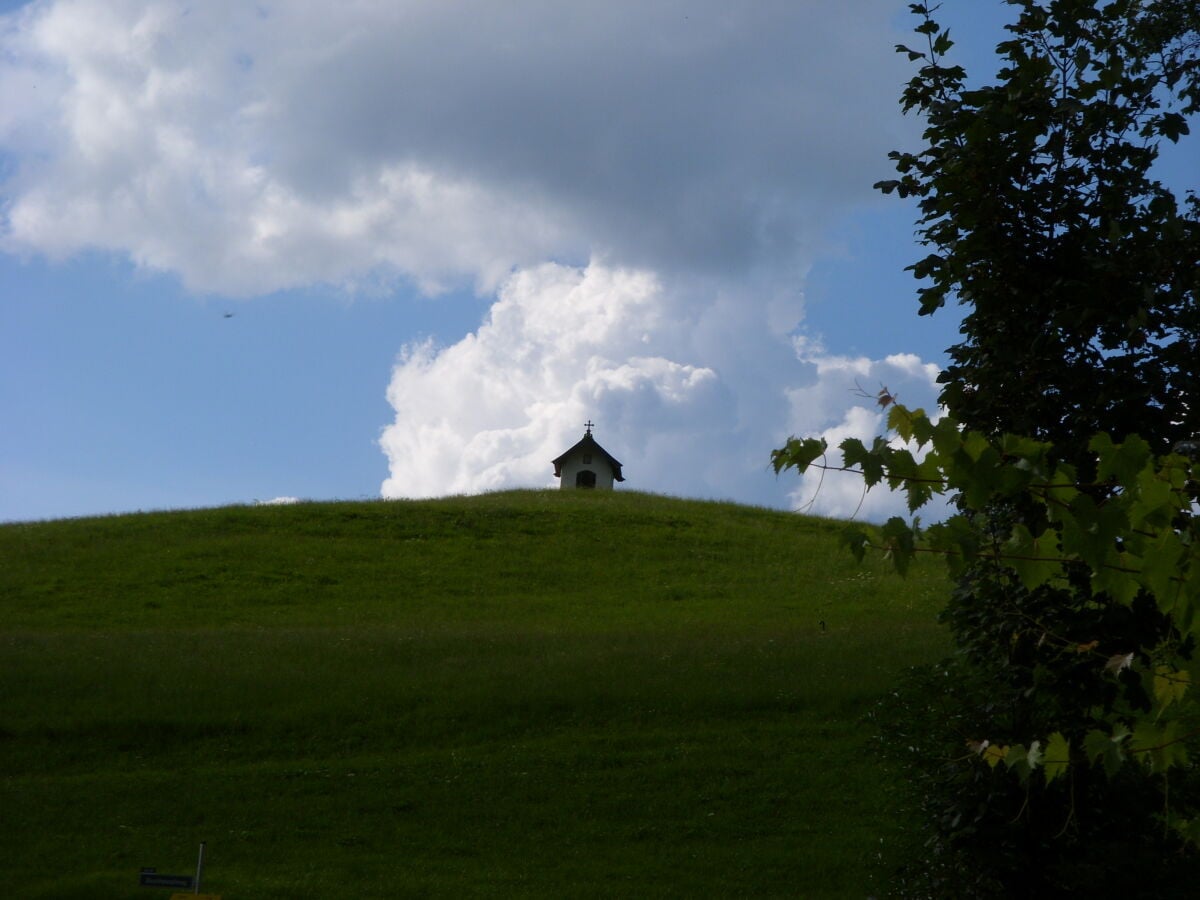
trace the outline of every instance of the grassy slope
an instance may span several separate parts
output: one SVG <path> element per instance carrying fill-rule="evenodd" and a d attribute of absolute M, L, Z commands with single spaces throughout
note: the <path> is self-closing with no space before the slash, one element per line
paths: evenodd
<path fill-rule="evenodd" d="M 945 593 L 944 577 L 933 563 L 903 581 L 878 566 L 858 566 L 836 545 L 837 524 L 759 509 L 622 493 L 519 492 L 424 502 L 337 503 L 168 513 L 0 527 L 0 881 L 23 897 L 149 897 L 136 883 L 140 866 L 188 873 L 199 841 L 208 841 L 208 890 L 236 898 L 447 896 L 752 895 L 865 896 L 871 866 L 899 826 L 888 814 L 885 779 L 865 750 L 861 716 L 899 670 L 944 649 L 933 615 Z"/>

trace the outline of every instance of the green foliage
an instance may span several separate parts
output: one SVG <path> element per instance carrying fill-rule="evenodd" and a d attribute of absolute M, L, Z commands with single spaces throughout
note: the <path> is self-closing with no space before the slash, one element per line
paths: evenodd
<path fill-rule="evenodd" d="M 869 732 L 861 718 L 902 669 L 945 652 L 945 635 L 934 619 L 948 586 L 937 562 L 917 559 L 905 580 L 880 561 L 861 566 L 837 550 L 838 523 L 762 509 L 619 492 L 526 491 L 439 500 L 242 507 L 0 526 L 0 846 L 0 880 L 14 898 L 153 898 L 136 880 L 141 865 L 187 872 L 199 841 L 208 841 L 207 888 L 232 899 L 756 894 L 859 898 L 869 894 L 872 867 L 898 861 L 896 839 L 904 827 L 878 760 L 863 751 Z"/>
<path fill-rule="evenodd" d="M 856 527 L 845 538 L 857 557 L 879 549 L 902 571 L 919 552 L 944 555 L 957 585 L 944 615 L 959 652 L 917 689 L 959 704 L 958 732 L 940 727 L 919 696 L 909 712 L 931 732 L 926 753 L 901 755 L 933 830 L 921 863 L 932 873 L 921 889 L 947 895 L 1168 894 L 1200 871 L 1200 783 L 1195 765 L 1200 708 L 1190 688 L 1200 590 L 1199 472 L 1194 462 L 1200 415 L 1200 202 L 1193 193 L 1181 201 L 1153 175 L 1161 141 L 1182 141 L 1200 107 L 1200 7 L 1192 0 L 1006 0 L 1014 11 L 993 83 L 979 83 L 944 58 L 953 43 L 929 4 L 912 3 L 919 43 L 897 48 L 919 67 L 902 96 L 902 106 L 925 121 L 923 150 L 892 153 L 900 177 L 876 186 L 919 203 L 918 233 L 928 253 L 913 265 L 923 315 L 956 300 L 966 312 L 942 382 L 943 416 L 892 408 L 888 436 L 842 444 L 842 467 L 906 495 L 911 513 L 941 494 L 953 498 L 958 514 L 924 531 L 897 518 L 878 528 Z M 914 727 L 892 720 L 884 730 L 910 741 Z M 829 464 L 816 455 L 789 460 L 796 469 Z M 1114 878 L 1110 859 L 1122 843 L 1123 872 Z"/>
<path fill-rule="evenodd" d="M 1101 430 L 1119 438 L 1140 433 L 1160 452 L 1200 430 L 1195 360 L 1200 354 L 1200 278 L 1197 274 L 1200 228 L 1195 197 L 1184 206 L 1152 173 L 1161 140 L 1176 142 L 1187 135 L 1187 117 L 1200 109 L 1200 7 L 1190 0 L 1098 2 L 1094 0 L 1007 0 L 1017 13 L 1008 38 L 997 47 L 1001 67 L 993 84 L 973 86 L 962 68 L 946 62 L 950 34 L 932 19 L 933 4 L 913 4 L 924 46 L 898 48 L 921 66 L 902 96 L 903 108 L 923 115 L 925 150 L 891 154 L 901 177 L 877 184 L 884 191 L 919 200 L 919 235 L 930 252 L 910 268 L 920 280 L 921 314 L 931 314 L 954 300 L 966 306 L 962 342 L 950 348 L 942 398 L 963 424 L 994 434 L 1005 432 L 1051 440 L 1061 455 L 1074 456 Z"/>
<path fill-rule="evenodd" d="M 946 614 L 966 661 L 989 676 L 988 709 L 958 741 L 968 749 L 956 765 L 1007 771 L 1019 792 L 1038 791 L 1041 824 L 1097 841 L 1109 826 L 1099 816 L 1113 788 L 1150 798 L 1142 810 L 1163 811 L 1164 821 L 1193 821 L 1200 810 L 1200 794 L 1191 759 L 1200 748 L 1200 707 L 1191 691 L 1191 651 L 1200 632 L 1200 522 L 1194 514 L 1200 463 L 1177 454 L 1154 456 L 1137 436 L 1118 443 L 1102 433 L 1089 442 L 1096 456 L 1087 467 L 1105 480 L 1080 484 L 1071 465 L 1053 462 L 1052 444 L 1007 436 L 991 438 L 943 416 L 936 424 L 922 413 L 899 409 L 890 416 L 914 438 L 903 452 L 881 438 L 872 451 L 852 450 L 867 479 L 896 484 L 921 506 L 925 497 L 960 490 L 960 513 L 925 530 L 894 517 L 881 526 L 853 525 L 843 537 L 859 560 L 873 549 L 890 558 L 901 575 L 921 553 L 943 556 L 961 585 Z M 1084 794 L 1098 817 L 1087 823 L 1077 807 Z M 1010 890 L 1024 882 L 996 873 L 997 882 Z M 993 512 L 1020 508 L 1024 516 L 1003 518 Z M 1168 804 L 1166 775 L 1178 776 Z M 1004 697 L 1011 705 L 1002 714 L 991 705 Z M 1104 782 L 1079 769 L 1102 768 Z M 915 455 L 921 456 L 921 477 L 912 476 Z M 956 798 L 964 797 L 964 784 L 951 780 Z M 1176 832 L 1185 837 L 1195 833 L 1190 824 Z"/>

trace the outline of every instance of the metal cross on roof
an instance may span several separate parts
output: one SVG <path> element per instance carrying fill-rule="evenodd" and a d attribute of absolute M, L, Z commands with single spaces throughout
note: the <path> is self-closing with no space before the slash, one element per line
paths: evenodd
<path fill-rule="evenodd" d="M 589 419 L 585 424 L 586 434 L 590 435 L 593 427 L 594 427 L 594 423 Z"/>

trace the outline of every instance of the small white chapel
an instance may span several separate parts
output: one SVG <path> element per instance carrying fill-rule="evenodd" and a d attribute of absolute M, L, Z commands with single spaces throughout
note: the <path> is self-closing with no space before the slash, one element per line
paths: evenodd
<path fill-rule="evenodd" d="M 622 474 L 622 464 L 597 443 L 592 434 L 594 424 L 589 420 L 585 425 L 585 435 L 581 440 L 553 461 L 555 477 L 559 478 L 561 489 L 613 489 L 614 483 L 625 480 Z"/>

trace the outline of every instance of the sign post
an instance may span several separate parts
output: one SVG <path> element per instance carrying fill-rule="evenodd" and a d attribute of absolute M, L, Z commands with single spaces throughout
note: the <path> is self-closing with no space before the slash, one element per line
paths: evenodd
<path fill-rule="evenodd" d="M 206 842 L 201 841 L 199 846 L 199 850 L 197 867 L 195 879 L 195 888 L 194 893 L 199 894 L 201 890 L 201 883 L 203 871 L 204 857 Z"/>
<path fill-rule="evenodd" d="M 200 842 L 195 876 L 159 874 L 155 868 L 142 868 L 139 874 L 139 884 L 146 887 L 179 888 L 192 891 L 189 893 L 172 893 L 170 900 L 221 900 L 220 895 L 210 894 L 201 894 L 206 842 Z"/>

